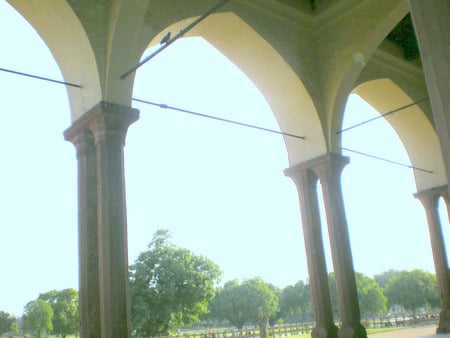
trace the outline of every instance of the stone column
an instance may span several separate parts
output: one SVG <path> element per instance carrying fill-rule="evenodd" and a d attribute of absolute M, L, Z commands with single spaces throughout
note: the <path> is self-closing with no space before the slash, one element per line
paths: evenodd
<path fill-rule="evenodd" d="M 122 338 L 131 336 L 131 329 L 129 315 L 128 280 L 128 260 L 123 148 L 126 134 L 129 125 L 138 119 L 138 112 L 130 108 L 106 102 L 100 102 L 74 123 L 65 133 L 66 138 L 74 143 L 77 148 L 79 173 L 79 185 L 80 285 L 81 301 L 80 312 L 82 337 Z M 93 319 L 89 318 L 93 314 Z"/>
<path fill-rule="evenodd" d="M 416 193 L 414 196 L 420 200 L 425 209 L 429 230 L 435 268 L 438 286 L 441 305 L 442 309 L 440 315 L 437 333 L 443 333 L 450 332 L 450 282 L 448 270 L 448 264 L 445 245 L 438 211 L 438 200 L 443 190 L 446 191 L 448 187 L 444 187 L 437 189 L 432 189 Z"/>
<path fill-rule="evenodd" d="M 420 50 L 422 64 L 428 92 L 430 99 L 434 120 L 434 125 L 438 134 L 447 175 L 447 182 L 450 182 L 450 19 L 450 2 L 447 0 L 409 0 L 409 4 L 412 18 Z"/>
<path fill-rule="evenodd" d="M 348 158 L 334 153 L 330 153 L 315 159 L 316 164 L 313 169 L 319 178 L 322 186 L 326 214 L 335 276 L 341 323 L 338 334 L 340 338 L 354 338 L 367 337 L 366 331 L 360 322 L 360 314 L 354 269 L 343 199 L 340 180 L 342 170 L 348 162 Z"/>
<path fill-rule="evenodd" d="M 444 189 L 441 189 L 441 195 L 443 198 L 446 205 L 447 212 L 447 216 L 450 223 L 450 207 L 449 192 L 448 187 L 444 187 Z"/>
<path fill-rule="evenodd" d="M 292 178 L 297 187 L 300 204 L 302 222 L 307 261 L 312 302 L 314 312 L 315 326 L 311 334 L 313 338 L 332 338 L 337 337 L 337 328 L 334 323 L 330 295 L 324 251 L 319 210 L 317 196 L 317 177 L 313 171 L 304 167 L 309 163 L 304 163 L 285 170 L 285 174 Z"/>
<path fill-rule="evenodd" d="M 94 140 L 92 133 L 88 130 L 79 130 L 74 128 L 66 131 L 65 137 L 75 145 L 77 154 L 78 166 L 78 202 L 79 272 L 79 310 L 80 334 L 82 338 L 87 337 L 91 338 L 100 337 L 100 322 L 98 270 L 98 240 L 97 217 L 97 195 L 96 158 Z"/>

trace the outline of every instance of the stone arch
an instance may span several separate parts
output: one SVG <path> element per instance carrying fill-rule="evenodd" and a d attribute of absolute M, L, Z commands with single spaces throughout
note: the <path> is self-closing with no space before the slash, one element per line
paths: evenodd
<path fill-rule="evenodd" d="M 414 174 L 417 190 L 420 191 L 444 185 L 446 184 L 445 169 L 440 150 L 440 144 L 436 133 L 428 117 L 418 105 L 414 105 L 406 110 L 387 116 L 386 119 L 394 129 L 405 147 L 411 162 L 412 166 L 433 171 L 432 174 L 414 169 Z M 383 78 L 365 82 L 357 86 L 353 91 L 372 106 L 380 113 L 387 112 L 394 109 L 415 102 L 407 93 L 394 82 L 387 78 Z"/>
<path fill-rule="evenodd" d="M 48 0 L 36 2 L 27 2 L 16 0 L 7 0 L 11 5 L 29 22 L 42 38 L 47 45 L 59 66 L 65 81 L 82 85 L 82 89 L 71 87 L 67 87 L 72 117 L 73 121 L 80 117 L 85 111 L 101 100 L 101 88 L 97 68 L 96 60 L 88 38 L 78 18 L 66 1 L 52 1 Z"/>
<path fill-rule="evenodd" d="M 189 32 L 186 36 L 197 36 L 203 38 L 224 55 L 248 76 L 265 97 L 273 112 L 282 132 L 305 136 L 305 141 L 287 136 L 284 137 L 290 164 L 298 163 L 318 156 L 326 151 L 325 142 L 321 125 L 315 106 L 305 86 L 288 64 L 274 48 L 254 30 L 234 13 L 226 12 L 211 15 L 212 20 L 206 20 Z M 157 44 L 168 31 L 177 32 L 193 21 L 193 18 L 187 18 L 168 26 L 153 38 L 149 45 Z"/>

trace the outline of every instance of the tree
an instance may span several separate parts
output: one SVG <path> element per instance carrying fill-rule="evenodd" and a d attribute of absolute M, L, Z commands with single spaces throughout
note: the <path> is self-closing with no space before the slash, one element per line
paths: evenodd
<path fill-rule="evenodd" d="M 204 257 L 195 255 L 189 251 L 175 246 L 169 242 L 169 234 L 167 230 L 158 230 L 154 236 L 148 250 L 140 254 L 136 261 L 130 268 L 131 317 L 134 331 L 139 335 L 154 336 L 168 335 L 179 326 L 187 325 L 198 320 L 199 316 L 207 312 L 208 301 L 214 297 L 215 290 L 214 286 L 221 274 L 219 268 L 211 261 Z"/>
<path fill-rule="evenodd" d="M 388 283 L 390 279 L 400 274 L 400 271 L 398 270 L 391 269 L 389 270 L 384 272 L 380 274 L 374 276 L 375 281 L 379 284 L 380 287 L 384 289 L 385 287 Z"/>
<path fill-rule="evenodd" d="M 216 295 L 210 303 L 211 317 L 222 320 L 225 319 L 241 330 L 244 324 L 249 321 L 249 318 L 247 308 L 247 301 L 245 297 L 244 290 L 237 279 L 226 282 L 223 288 L 219 289 L 216 293 Z"/>
<path fill-rule="evenodd" d="M 374 279 L 370 278 L 365 275 L 361 273 L 356 272 L 356 280 L 358 296 L 359 304 L 360 308 L 361 316 L 365 318 L 370 318 L 375 316 L 386 312 L 387 299 L 383 292 L 382 288 L 378 284 Z"/>
<path fill-rule="evenodd" d="M 69 334 L 74 334 L 78 332 L 78 292 L 74 289 L 70 288 L 59 291 L 53 290 L 43 294 L 39 295 L 38 299 L 44 300 L 51 305 L 53 312 L 52 323 L 53 329 L 52 333 L 60 335 L 64 338 Z"/>
<path fill-rule="evenodd" d="M 290 285 L 283 289 L 280 299 L 280 310 L 282 318 L 287 322 L 294 322 L 305 321 L 312 318 L 312 308 L 311 299 L 310 286 L 302 281 L 298 281 L 294 286 Z"/>
<path fill-rule="evenodd" d="M 267 329 L 270 317 L 275 315 L 278 308 L 279 300 L 269 284 L 263 281 L 261 278 L 257 277 L 258 278 L 248 279 L 243 282 L 243 293 L 247 302 L 248 311 L 250 320 L 257 323 L 260 329 L 260 337 L 265 338 L 267 335 Z"/>
<path fill-rule="evenodd" d="M 0 336 L 4 333 L 10 332 L 13 331 L 13 324 L 17 323 L 15 317 L 8 313 L 3 311 L 0 311 Z"/>
<path fill-rule="evenodd" d="M 242 284 L 237 280 L 228 281 L 221 290 L 219 290 L 216 296 L 211 303 L 211 317 L 218 319 L 225 319 L 238 328 L 242 329 L 244 324 L 249 323 L 255 323 L 259 325 L 261 337 L 265 337 L 269 320 L 275 316 L 278 308 L 278 298 L 276 294 L 279 291 L 274 286 L 266 283 L 260 277 L 256 278 L 244 280 Z"/>
<path fill-rule="evenodd" d="M 439 304 L 439 300 L 437 286 L 436 277 L 430 273 L 418 269 L 410 271 L 401 271 L 398 275 L 391 279 L 389 281 L 385 288 L 385 293 L 388 298 L 388 302 L 390 306 L 398 304 L 404 307 L 405 309 L 413 312 L 414 318 L 418 309 L 427 305 L 436 306 Z"/>
<path fill-rule="evenodd" d="M 361 316 L 367 318 L 385 312 L 387 300 L 382 290 L 375 280 L 357 272 L 355 274 L 359 306 L 360 308 Z M 333 311 L 338 318 L 338 304 L 336 287 L 334 273 L 330 273 L 329 276 L 330 293 Z"/>
<path fill-rule="evenodd" d="M 23 318 L 23 325 L 25 330 L 29 331 L 33 331 L 38 338 L 41 337 L 41 333 L 50 332 L 52 329 L 52 320 L 53 312 L 50 304 L 42 300 L 38 299 L 28 303 L 25 307 Z"/>

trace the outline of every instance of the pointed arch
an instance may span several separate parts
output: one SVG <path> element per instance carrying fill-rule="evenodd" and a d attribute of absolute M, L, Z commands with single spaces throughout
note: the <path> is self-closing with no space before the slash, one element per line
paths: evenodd
<path fill-rule="evenodd" d="M 385 117 L 387 121 L 393 127 L 403 144 L 409 156 L 412 165 L 416 167 L 434 171 L 432 174 L 422 171 L 414 170 L 414 174 L 417 190 L 420 191 L 429 189 L 447 184 L 446 180 L 444 164 L 441 155 L 439 139 L 430 121 L 427 116 L 417 104 L 405 110 Z M 386 112 L 394 109 L 415 102 L 406 92 L 390 79 L 386 78 L 382 78 L 365 82 L 356 87 L 353 92 L 358 95 L 377 110 L 379 112 Z"/>
<path fill-rule="evenodd" d="M 95 56 L 88 38 L 78 18 L 66 1 L 55 1 L 49 0 L 33 1 L 7 0 L 33 27 L 41 37 L 48 47 L 59 66 L 65 81 L 82 85 L 81 89 L 77 88 L 67 87 L 71 111 L 72 121 L 76 120 L 86 111 L 101 100 L 101 89 Z"/>
<path fill-rule="evenodd" d="M 274 48 L 254 30 L 234 13 L 226 12 L 211 15 L 211 19 L 203 22 L 190 31 L 186 36 L 198 36 L 203 38 L 235 64 L 241 71 L 245 73 L 261 92 L 269 104 L 282 131 L 288 133 L 304 136 L 306 140 L 302 140 L 286 136 L 284 138 L 288 153 L 289 163 L 294 164 L 299 163 L 323 154 L 326 150 L 325 142 L 321 125 L 316 109 L 308 91 L 302 82 L 288 64 Z M 157 44 L 168 31 L 177 32 L 194 20 L 193 18 L 188 18 L 170 25 L 155 36 L 150 45 Z"/>

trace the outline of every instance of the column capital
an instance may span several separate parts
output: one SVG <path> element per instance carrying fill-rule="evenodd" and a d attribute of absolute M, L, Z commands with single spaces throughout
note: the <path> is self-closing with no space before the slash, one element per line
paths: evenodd
<path fill-rule="evenodd" d="M 341 174 L 343 169 L 349 162 L 349 158 L 335 153 L 328 153 L 315 160 L 318 160 L 313 169 L 319 178 L 321 182 L 326 181 L 335 180 L 340 181 Z"/>
<path fill-rule="evenodd" d="M 438 201 L 439 197 L 447 197 L 448 192 L 447 191 L 447 186 L 440 186 L 442 187 L 437 187 L 425 190 L 420 191 L 412 195 L 416 198 L 420 200 L 423 205 L 425 209 L 436 209 L 438 205 Z"/>
<path fill-rule="evenodd" d="M 77 138 L 88 130 L 97 137 L 107 134 L 120 136 L 123 144 L 124 142 L 126 133 L 129 126 L 139 118 L 139 111 L 133 108 L 112 103 L 104 101 L 101 101 L 93 107 L 77 120 L 73 122 L 72 126 L 67 129 L 64 133 L 65 139 L 70 141 L 75 144 Z"/>
<path fill-rule="evenodd" d="M 298 189 L 307 187 L 311 188 L 315 188 L 317 185 L 318 178 L 314 171 L 310 169 L 297 167 L 298 166 L 294 166 L 286 169 L 284 171 L 285 176 L 290 177 L 294 182 Z"/>
<path fill-rule="evenodd" d="M 286 176 L 293 178 L 298 176 L 300 172 L 312 170 L 315 174 L 321 181 L 328 180 L 336 179 L 340 179 L 340 175 L 343 169 L 349 162 L 349 158 L 345 156 L 335 153 L 327 153 L 320 156 L 298 164 L 292 166 L 284 170 Z"/>

